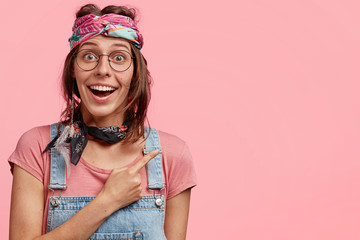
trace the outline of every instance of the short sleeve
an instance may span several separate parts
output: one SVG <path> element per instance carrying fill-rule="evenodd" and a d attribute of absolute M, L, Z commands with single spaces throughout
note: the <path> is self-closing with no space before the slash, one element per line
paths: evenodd
<path fill-rule="evenodd" d="M 11 173 L 13 170 L 14 163 L 15 164 L 28 172 L 40 181 L 44 183 L 44 154 L 42 154 L 43 142 L 38 128 L 33 128 L 22 135 L 19 140 L 16 147 L 15 151 L 11 155 L 8 160 L 11 167 Z"/>
<path fill-rule="evenodd" d="M 196 186 L 197 182 L 196 174 L 192 157 L 188 145 L 182 140 L 174 136 L 168 134 L 160 133 L 160 138 L 163 149 L 164 157 L 165 173 L 167 193 L 167 200 L 177 195 L 185 190 Z"/>

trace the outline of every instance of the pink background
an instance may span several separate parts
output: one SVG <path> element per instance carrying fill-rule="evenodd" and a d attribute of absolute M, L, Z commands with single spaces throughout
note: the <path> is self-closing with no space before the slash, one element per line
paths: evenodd
<path fill-rule="evenodd" d="M 152 126 L 177 135 L 187 141 L 192 151 L 200 184 L 193 190 L 188 233 L 188 239 L 224 239 L 271 240 L 360 239 L 360 155 L 359 151 L 360 137 L 359 60 L 360 52 L 359 13 L 360 3 L 356 0 L 256 0 L 246 1 L 224 0 L 216 2 L 208 1 L 129 0 L 125 1 L 95 1 L 103 7 L 109 4 L 129 4 L 141 10 L 140 28 L 145 37 L 144 54 L 147 58 L 155 82 L 149 117 Z M 59 78 L 63 61 L 69 49 L 67 39 L 70 35 L 76 9 L 87 1 L 14 0 L 3 2 L 0 18 L 1 30 L 1 122 L 0 181 L 3 192 L 0 204 L 0 239 L 7 239 L 11 180 L 7 159 L 22 133 L 34 126 L 56 122 L 64 105 L 59 94 Z"/>

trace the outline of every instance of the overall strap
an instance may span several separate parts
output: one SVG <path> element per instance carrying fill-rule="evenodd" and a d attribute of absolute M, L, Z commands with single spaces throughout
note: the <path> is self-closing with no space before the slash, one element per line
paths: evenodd
<path fill-rule="evenodd" d="M 54 147 L 50 149 L 50 160 L 51 158 L 50 167 L 50 182 L 48 187 L 53 190 L 58 189 L 66 189 L 66 166 L 65 161 L 62 155 L 61 155 Z M 59 124 L 55 123 L 50 126 L 50 130 L 51 140 L 53 139 L 57 136 L 58 132 L 58 125 Z"/>
<path fill-rule="evenodd" d="M 147 139 L 146 140 L 144 150 L 144 156 L 153 150 L 157 149 L 159 150 L 159 154 L 148 162 L 146 166 L 147 172 L 148 184 L 148 188 L 151 189 L 161 189 L 165 188 L 165 184 L 163 179 L 162 158 L 162 150 L 160 145 L 160 141 L 158 133 L 154 128 L 150 128 L 150 133 Z M 147 136 L 149 132 L 149 128 L 145 126 L 145 137 Z"/>

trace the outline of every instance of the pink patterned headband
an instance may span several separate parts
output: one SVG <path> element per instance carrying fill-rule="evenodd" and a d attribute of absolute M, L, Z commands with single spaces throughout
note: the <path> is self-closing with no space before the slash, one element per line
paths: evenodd
<path fill-rule="evenodd" d="M 73 35 L 69 39 L 71 49 L 85 41 L 101 34 L 105 36 L 115 37 L 119 37 L 124 39 L 128 41 L 139 49 L 141 49 L 143 45 L 143 37 L 140 33 L 136 25 L 133 20 L 129 17 L 124 16 L 116 14 L 108 14 L 101 16 L 97 16 L 93 14 L 89 14 L 82 17 L 77 18 L 72 29 Z"/>

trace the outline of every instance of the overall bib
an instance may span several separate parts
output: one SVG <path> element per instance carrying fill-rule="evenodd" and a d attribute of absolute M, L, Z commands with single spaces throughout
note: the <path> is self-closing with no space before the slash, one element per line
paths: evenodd
<path fill-rule="evenodd" d="M 143 239 L 148 240 L 166 240 L 164 232 L 165 199 L 161 192 L 165 187 L 163 179 L 161 148 L 158 134 L 156 130 L 151 128 L 149 137 L 145 140 L 144 155 L 155 149 L 161 152 L 147 163 L 146 167 L 147 172 L 148 188 L 154 191 L 154 195 L 146 195 L 141 199 L 115 212 L 109 217 L 102 224 L 89 239 L 106 239 L 117 240 L 134 239 L 139 240 Z M 95 198 L 86 196 L 82 197 L 52 196 L 49 200 L 49 208 L 46 232 L 53 230 L 64 223 Z M 51 160 L 49 189 L 53 191 L 56 190 L 66 190 L 66 165 L 62 156 L 53 147 L 50 152 Z M 57 124 L 51 124 L 51 140 L 57 135 L 58 131 Z M 145 127 L 146 135 L 148 134 L 149 128 Z"/>

